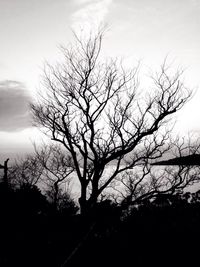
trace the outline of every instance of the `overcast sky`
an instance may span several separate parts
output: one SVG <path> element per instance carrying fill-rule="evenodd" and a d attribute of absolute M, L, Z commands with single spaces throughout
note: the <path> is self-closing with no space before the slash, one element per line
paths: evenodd
<path fill-rule="evenodd" d="M 86 29 L 104 22 L 110 26 L 105 38 L 104 53 L 110 56 L 123 56 L 131 61 L 141 59 L 144 65 L 153 68 L 159 65 L 167 54 L 175 61 L 175 66 L 181 66 L 186 68 L 185 79 L 188 85 L 196 90 L 195 96 L 177 117 L 177 128 L 183 136 L 190 132 L 200 133 L 200 88 L 200 77 L 199 73 L 200 67 L 200 0 L 194 0 L 76 0 L 0 0 L 0 129 L 0 155 L 31 150 L 31 142 L 40 140 L 36 130 L 30 127 L 30 118 L 28 108 L 28 103 L 39 84 L 44 59 L 53 62 L 59 55 L 58 45 L 73 41 L 71 29 L 80 30 L 80 28 Z"/>

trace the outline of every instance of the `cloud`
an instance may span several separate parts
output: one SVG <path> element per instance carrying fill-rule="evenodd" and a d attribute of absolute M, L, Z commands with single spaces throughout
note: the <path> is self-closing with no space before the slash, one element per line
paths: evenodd
<path fill-rule="evenodd" d="M 24 85 L 17 81 L 8 80 L 4 81 L 1 81 L 0 84 L 0 131 L 6 131 L 8 132 L 13 131 L 18 131 L 26 128 L 31 126 L 30 119 L 29 109 L 28 106 L 31 99 L 30 95 L 27 92 Z"/>
<path fill-rule="evenodd" d="M 89 2 L 92 2 L 92 0 L 75 0 L 76 4 L 80 5 L 85 4 Z"/>
<path fill-rule="evenodd" d="M 72 14 L 71 19 L 72 23 L 72 27 L 76 32 L 80 30 L 85 32 L 89 32 L 92 30 L 96 30 L 99 26 L 100 25 L 104 23 L 105 18 L 109 11 L 109 9 L 112 3 L 112 0 L 92 0 L 94 1 L 88 0 L 77 0 L 77 3 L 82 4 L 83 6 Z"/>
<path fill-rule="evenodd" d="M 195 7 L 200 7 L 200 5 L 199 0 L 191 0 L 192 5 Z"/>

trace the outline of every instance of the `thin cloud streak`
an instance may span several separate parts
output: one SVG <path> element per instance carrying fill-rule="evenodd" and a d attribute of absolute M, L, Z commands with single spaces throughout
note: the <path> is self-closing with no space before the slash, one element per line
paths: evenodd
<path fill-rule="evenodd" d="M 90 31 L 96 29 L 102 24 L 105 23 L 105 17 L 106 17 L 108 13 L 113 0 L 98 0 L 94 1 L 84 0 L 77 0 L 76 2 L 80 4 L 84 4 L 85 5 L 72 14 L 71 19 L 72 29 L 76 31 L 80 31 L 86 33 L 92 32 Z"/>

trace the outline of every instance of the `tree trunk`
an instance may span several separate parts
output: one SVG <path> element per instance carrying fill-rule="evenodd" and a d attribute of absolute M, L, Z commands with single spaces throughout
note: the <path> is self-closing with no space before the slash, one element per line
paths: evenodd
<path fill-rule="evenodd" d="M 83 216 L 84 215 L 86 214 L 88 210 L 87 203 L 87 196 L 86 191 L 87 193 L 87 187 L 86 185 L 82 183 L 81 186 L 81 197 L 79 199 L 80 208 L 80 212 Z"/>
<path fill-rule="evenodd" d="M 81 197 L 79 199 L 80 209 L 80 213 L 83 215 L 88 214 L 95 205 L 97 203 L 98 195 L 98 190 L 93 190 L 93 191 L 89 199 L 87 199 L 86 192 L 86 187 L 81 189 Z"/>

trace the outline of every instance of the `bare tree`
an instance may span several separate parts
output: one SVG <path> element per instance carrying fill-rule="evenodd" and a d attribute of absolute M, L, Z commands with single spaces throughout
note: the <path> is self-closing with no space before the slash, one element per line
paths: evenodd
<path fill-rule="evenodd" d="M 162 146 L 166 136 L 164 130 L 170 116 L 182 108 L 192 94 L 181 81 L 182 71 L 176 71 L 172 73 L 165 61 L 159 71 L 152 77 L 153 85 L 152 91 L 142 93 L 138 91 L 139 87 L 138 76 L 138 66 L 128 71 L 116 60 L 110 59 L 102 62 L 100 55 L 102 44 L 103 32 L 99 31 L 96 35 L 91 34 L 89 38 L 82 38 L 75 35 L 76 43 L 70 47 L 62 47 L 63 61 L 55 66 L 47 65 L 44 71 L 44 89 L 40 92 L 38 101 L 31 105 L 35 124 L 46 130 L 53 140 L 60 143 L 66 148 L 66 152 L 71 154 L 77 176 L 80 182 L 81 190 L 79 201 L 82 214 L 96 203 L 100 194 L 116 179 L 118 175 L 134 167 L 137 162 L 142 162 L 152 155 L 158 155 L 157 147 Z M 149 148 L 144 150 L 143 155 L 141 147 L 149 144 Z M 106 172 L 110 165 L 113 171 Z"/>
<path fill-rule="evenodd" d="M 74 170 L 74 167 L 73 162 L 71 156 L 66 154 L 67 153 L 63 153 L 62 148 L 58 145 L 46 145 L 44 144 L 41 149 L 37 149 L 35 145 L 35 150 L 36 156 L 43 168 L 43 181 L 47 186 L 47 190 L 52 201 L 54 205 L 55 210 L 59 209 L 58 208 L 60 198 L 63 191 L 63 188 L 60 187 L 64 184 L 67 185 L 66 188 L 69 189 L 70 183 L 71 182 L 70 175 Z M 70 195 L 70 192 L 64 192 L 69 195 Z"/>
<path fill-rule="evenodd" d="M 118 189 L 114 188 L 115 192 L 117 189 L 117 193 L 115 196 L 116 201 L 121 202 L 124 208 L 128 208 L 142 203 L 148 200 L 149 201 L 153 200 L 159 196 L 172 195 L 178 193 L 183 193 L 187 187 L 199 182 L 200 178 L 200 161 L 197 165 L 196 160 L 196 154 L 199 160 L 200 158 L 200 149 L 199 140 L 194 141 L 190 138 L 187 139 L 183 138 L 176 138 L 176 140 L 170 142 L 170 154 L 178 163 L 170 165 L 171 160 L 161 161 L 157 162 L 153 164 L 148 160 L 143 164 L 138 165 L 137 171 L 129 170 L 120 177 L 118 179 Z M 181 159 L 185 158 L 186 155 L 188 159 L 188 163 L 181 164 Z M 190 159 L 195 159 L 194 164 Z"/>
<path fill-rule="evenodd" d="M 23 158 L 16 160 L 8 170 L 8 174 L 9 182 L 12 185 L 17 187 L 21 187 L 24 185 L 33 186 L 38 184 L 41 179 L 41 178 L 43 171 L 43 167 L 36 156 L 37 155 L 32 154 L 28 154 Z"/>

